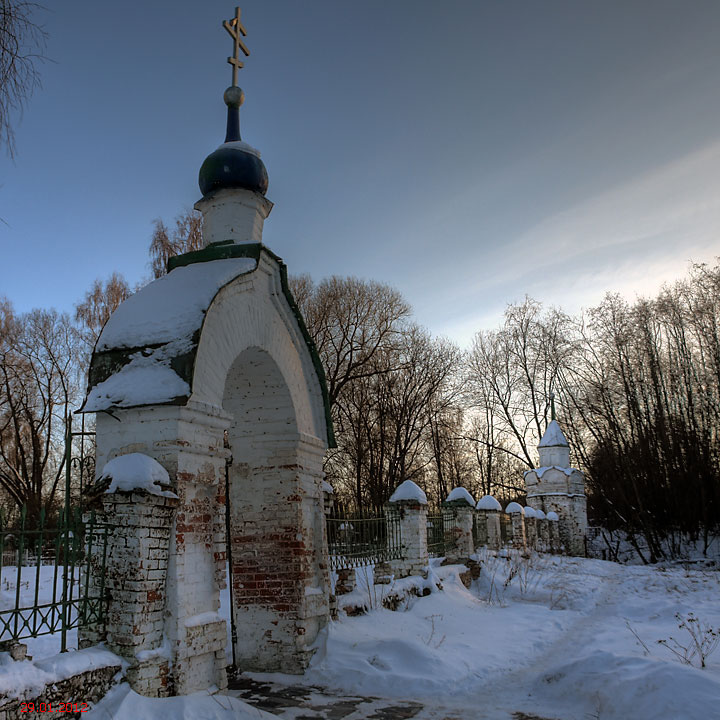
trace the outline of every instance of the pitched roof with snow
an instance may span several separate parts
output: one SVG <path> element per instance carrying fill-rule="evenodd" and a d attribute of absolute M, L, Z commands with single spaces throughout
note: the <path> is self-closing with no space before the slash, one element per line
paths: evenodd
<path fill-rule="evenodd" d="M 270 257 L 279 267 L 282 294 L 295 318 L 310 355 L 322 391 L 329 448 L 335 445 L 325 373 L 315 345 L 309 333 L 287 283 L 287 268 L 281 259 L 260 243 L 235 244 L 225 242 L 212 244 L 201 250 L 170 258 L 168 262 L 168 274 L 152 282 L 124 301 L 113 313 L 103 329 L 93 352 L 88 377 L 88 392 L 80 412 L 99 412 L 112 409 L 167 404 L 185 405 L 192 391 L 194 367 L 205 316 L 220 291 L 237 278 L 255 272 L 262 256 Z"/>
<path fill-rule="evenodd" d="M 88 395 L 82 410 L 88 412 L 155 404 L 174 403 L 186 400 L 190 395 L 194 360 L 205 315 L 220 289 L 239 276 L 254 271 L 258 260 L 248 257 L 238 257 L 193 264 L 178 268 L 149 284 L 123 302 L 111 316 L 102 331 L 95 347 L 89 373 Z"/>
<path fill-rule="evenodd" d="M 568 446 L 568 443 L 557 421 L 555 420 L 551 420 L 540 442 L 538 447 L 545 447 Z"/>

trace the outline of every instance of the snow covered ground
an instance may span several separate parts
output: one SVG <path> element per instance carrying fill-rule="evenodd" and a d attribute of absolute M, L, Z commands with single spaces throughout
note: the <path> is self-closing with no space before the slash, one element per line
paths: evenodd
<path fill-rule="evenodd" d="M 330 627 L 326 657 L 317 657 L 304 681 L 329 687 L 339 692 L 418 700 L 425 704 L 430 718 L 434 704 L 459 713 L 459 717 L 505 719 L 519 712 L 552 719 L 678 720 L 720 717 L 720 651 L 708 657 L 706 670 L 684 664 L 659 640 L 677 639 L 683 646 L 692 641 L 688 632 L 679 628 L 676 613 L 685 618 L 691 612 L 702 622 L 720 630 L 720 573 L 716 570 L 686 570 L 681 567 L 629 567 L 596 560 L 534 555 L 529 561 L 513 554 L 502 558 L 486 552 L 482 558 L 482 575 L 468 591 L 459 581 L 457 566 L 435 568 L 444 589 L 427 597 L 411 599 L 405 611 L 374 610 L 364 616 L 343 619 Z"/>
<path fill-rule="evenodd" d="M 343 617 L 328 628 L 326 653 L 317 655 L 305 676 L 253 675 L 254 679 L 289 685 L 303 684 L 323 688 L 314 708 L 286 708 L 273 716 L 287 719 L 332 717 L 322 712 L 330 695 L 368 697 L 421 703 L 416 720 L 451 718 L 502 720 L 537 718 L 557 720 L 677 720 L 720 719 L 720 649 L 707 657 L 705 670 L 696 656 L 688 666 L 661 641 L 688 646 L 692 636 L 677 621 L 693 613 L 699 623 L 720 629 L 720 572 L 715 568 L 671 566 L 625 566 L 597 560 L 533 555 L 529 560 L 513 554 L 481 554 L 482 575 L 467 590 L 459 580 L 460 566 L 440 567 L 435 560 L 428 585 L 435 589 L 428 597 L 409 596 L 395 612 L 382 608 L 381 593 L 394 593 L 407 582 L 384 586 L 368 586 L 361 572 L 356 599 L 364 599 L 371 609 L 361 617 Z M 85 717 L 98 719 L 203 718 L 218 720 L 273 717 L 232 697 L 199 695 L 163 700 L 140 698 L 124 684 L 114 690 Z M 331 716 L 351 720 L 372 717 L 359 709 L 349 714 Z M 393 720 L 393 715 L 373 715 Z"/>

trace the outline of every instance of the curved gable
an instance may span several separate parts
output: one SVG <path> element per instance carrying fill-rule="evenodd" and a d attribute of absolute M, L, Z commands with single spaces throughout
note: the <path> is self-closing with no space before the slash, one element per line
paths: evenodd
<path fill-rule="evenodd" d="M 89 371 L 88 391 L 81 412 L 98 412 L 152 405 L 184 405 L 196 390 L 196 364 L 199 346 L 208 314 L 222 291 L 244 275 L 251 284 L 264 256 L 279 269 L 276 288 L 270 288 L 270 297 L 294 344 L 305 346 L 310 355 L 302 361 L 305 376 L 315 375 L 323 409 L 321 418 L 330 447 L 335 445 L 324 373 L 318 354 L 287 284 L 286 266 L 280 259 L 260 244 L 233 245 L 224 243 L 173 258 L 169 262 L 169 273 L 143 288 L 120 305 L 104 327 L 94 350 Z M 228 321 L 243 323 L 237 314 Z M 296 384 L 296 395 L 303 394 Z"/>

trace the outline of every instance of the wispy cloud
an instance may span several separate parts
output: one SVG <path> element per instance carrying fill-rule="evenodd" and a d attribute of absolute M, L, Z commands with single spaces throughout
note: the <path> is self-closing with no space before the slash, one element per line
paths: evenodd
<path fill-rule="evenodd" d="M 496 324 L 500 319 L 505 306 L 527 294 L 573 312 L 598 302 L 607 291 L 618 292 L 629 297 L 655 294 L 661 285 L 685 275 L 690 261 L 709 261 L 720 254 L 720 141 L 706 147 L 547 218 L 503 245 L 502 252 L 489 253 L 492 265 L 483 264 L 482 281 L 474 280 L 469 266 L 460 272 L 464 275 L 462 309 L 440 328 L 438 316 L 432 322 L 433 329 L 445 333 L 465 345 L 476 330 Z M 452 301 L 455 310 L 459 305 L 456 296 Z"/>

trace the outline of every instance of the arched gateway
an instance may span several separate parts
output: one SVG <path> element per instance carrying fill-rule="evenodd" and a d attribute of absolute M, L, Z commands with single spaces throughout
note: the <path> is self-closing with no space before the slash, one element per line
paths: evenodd
<path fill-rule="evenodd" d="M 323 370 L 288 287 L 285 264 L 261 244 L 263 223 L 273 206 L 265 197 L 267 174 L 258 152 L 240 140 L 238 117 L 243 92 L 234 86 L 225 92 L 229 126 L 226 141 L 204 161 L 200 174 L 201 199 L 196 206 L 204 216 L 204 249 L 171 259 L 168 274 L 142 289 L 121 305 L 106 324 L 93 353 L 84 412 L 97 412 L 97 467 L 101 471 L 108 461 L 127 455 L 108 469 L 107 477 L 126 475 L 113 492 L 102 494 L 104 513 L 116 526 L 108 552 L 108 573 L 102 580 L 111 600 L 104 638 L 111 649 L 130 660 L 129 678 L 135 690 L 148 695 L 182 694 L 225 684 L 227 623 L 217 615 L 229 557 L 232 565 L 232 602 L 237 630 L 236 657 L 240 669 L 299 672 L 305 667 L 329 614 L 328 564 L 321 491 L 323 451 L 333 442 Z M 80 639 L 87 644 L 101 639 L 100 628 L 88 628 Z M 168 473 L 143 474 L 154 462 L 137 454 L 156 460 Z M 229 503 L 229 538 L 226 534 L 225 502 Z"/>

